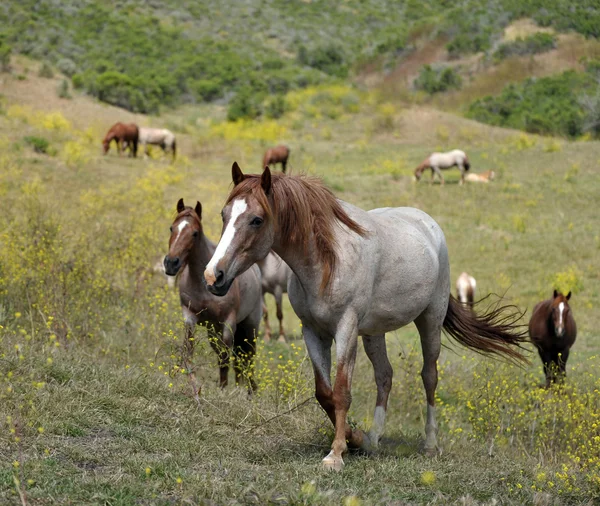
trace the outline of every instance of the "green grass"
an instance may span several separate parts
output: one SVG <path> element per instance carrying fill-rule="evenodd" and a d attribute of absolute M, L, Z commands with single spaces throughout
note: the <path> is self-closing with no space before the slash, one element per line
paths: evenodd
<path fill-rule="evenodd" d="M 589 504 L 600 496 L 599 468 L 572 460 L 600 437 L 592 422 L 600 413 L 597 364 L 600 291 L 597 213 L 599 142 L 557 142 L 491 127 L 436 111 L 413 108 L 394 112 L 367 95 L 359 95 L 358 108 L 336 109 L 334 98 L 347 96 L 339 89 L 323 102 L 336 113 L 318 118 L 306 97 L 277 123 L 286 129 L 275 139 L 266 123 L 253 123 L 247 131 L 266 140 L 250 140 L 239 125 L 228 140 L 215 135 L 206 118 L 224 118 L 218 107 L 189 108 L 160 119 L 178 128 L 181 155 L 172 167 L 166 158 L 136 160 L 100 154 L 101 127 L 86 135 L 76 127 L 51 127 L 61 122 L 8 107 L 0 120 L 0 411 L 0 502 L 19 503 L 19 490 L 28 504 L 360 504 L 490 504 L 495 499 L 504 504 Z M 556 283 L 575 291 L 571 300 L 580 333 L 569 362 L 569 380 L 565 391 L 539 391 L 543 374 L 536 355 L 525 369 L 502 365 L 453 346 L 443 350 L 438 394 L 441 456 L 430 460 L 419 453 L 425 408 L 417 333 L 413 325 L 388 335 L 388 347 L 395 374 L 383 447 L 377 455 L 349 454 L 343 474 L 324 474 L 319 465 L 330 444 L 333 429 L 313 398 L 312 371 L 299 336 L 299 324 L 286 300 L 285 315 L 290 344 L 260 344 L 255 374 L 262 391 L 250 400 L 244 388 L 217 389 L 216 358 L 200 330 L 195 363 L 203 390 L 198 403 L 191 396 L 187 377 L 175 368 L 183 329 L 177 296 L 150 267 L 166 250 L 176 199 L 202 202 L 206 234 L 217 241 L 221 228 L 219 212 L 230 186 L 231 161 L 250 171 L 258 167 L 264 147 L 277 140 L 291 146 L 290 169 L 322 175 L 338 196 L 364 208 L 412 205 L 428 212 L 441 224 L 449 245 L 452 280 L 464 269 L 477 278 L 479 294 L 500 293 L 524 310 L 550 294 Z M 430 151 L 459 147 L 468 152 L 474 172 L 495 169 L 498 179 L 489 185 L 458 185 L 458 171 L 446 172 L 446 186 L 412 183 L 412 170 Z M 375 396 L 372 369 L 360 347 L 355 374 L 351 417 L 360 427 L 369 427 Z M 58 150 L 56 156 L 37 154 L 21 146 L 24 136 L 42 136 Z M 78 120 L 71 101 L 55 102 L 69 119 Z M 110 122 L 108 111 L 87 102 L 84 107 Z M 376 128 L 383 110 L 394 128 Z"/>

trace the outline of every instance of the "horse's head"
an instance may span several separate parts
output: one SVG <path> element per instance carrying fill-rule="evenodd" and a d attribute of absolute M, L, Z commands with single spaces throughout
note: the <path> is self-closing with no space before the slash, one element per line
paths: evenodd
<path fill-rule="evenodd" d="M 555 334 L 558 338 L 562 338 L 565 333 L 565 324 L 570 311 L 570 308 L 568 302 L 571 296 L 571 291 L 566 296 L 556 290 L 554 290 L 551 308 L 551 315 Z"/>
<path fill-rule="evenodd" d="M 225 295 L 236 277 L 241 274 L 258 261 L 266 257 L 274 243 L 275 229 L 272 211 L 272 189 L 271 172 L 267 166 L 260 177 L 250 177 L 244 175 L 235 161 L 232 167 L 232 176 L 234 187 L 222 211 L 223 226 L 221 238 L 214 254 L 207 266 L 204 275 L 210 293 L 221 296 Z"/>
<path fill-rule="evenodd" d="M 429 166 L 429 158 L 428 158 L 424 161 L 415 169 L 414 174 L 414 179 L 415 181 L 419 181 L 423 173 Z"/>
<path fill-rule="evenodd" d="M 186 265 L 190 251 L 194 245 L 202 235 L 203 231 L 201 221 L 202 208 L 201 204 L 197 201 L 195 208 L 188 207 L 184 205 L 183 199 L 179 199 L 177 203 L 177 216 L 170 228 L 171 232 L 169 243 L 169 251 L 164 260 L 165 273 L 170 276 L 174 276 Z"/>
<path fill-rule="evenodd" d="M 102 143 L 103 147 L 103 154 L 106 155 L 109 150 L 110 142 L 110 141 L 105 138 Z"/>

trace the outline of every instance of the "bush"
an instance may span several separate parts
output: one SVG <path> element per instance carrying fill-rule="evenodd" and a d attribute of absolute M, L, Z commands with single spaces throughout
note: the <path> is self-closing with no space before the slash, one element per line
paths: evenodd
<path fill-rule="evenodd" d="M 72 84 L 74 89 L 79 89 L 83 88 L 84 84 L 83 76 L 80 74 L 76 74 L 72 76 Z"/>
<path fill-rule="evenodd" d="M 273 119 L 277 119 L 284 115 L 287 109 L 285 99 L 283 95 L 277 95 L 266 102 L 265 115 L 269 118 Z"/>
<path fill-rule="evenodd" d="M 343 50 L 338 46 L 334 44 L 330 44 L 322 46 L 318 46 L 311 50 L 308 49 L 304 46 L 299 46 L 297 58 L 300 64 L 309 66 L 322 71 L 327 74 L 339 77 L 346 77 L 348 73 L 348 67 Z"/>
<path fill-rule="evenodd" d="M 230 121 L 236 121 L 240 119 L 254 119 L 260 116 L 262 112 L 260 104 L 261 104 L 261 100 L 257 97 L 249 87 L 245 87 L 240 89 L 234 98 L 230 102 L 227 113 L 227 119 Z"/>
<path fill-rule="evenodd" d="M 40 68 L 38 72 L 38 76 L 44 78 L 52 78 L 54 77 L 54 73 L 51 67 L 48 63 L 44 62 Z"/>
<path fill-rule="evenodd" d="M 499 60 L 515 55 L 520 56 L 532 54 L 537 54 L 549 51 L 556 48 L 557 37 L 552 34 L 539 32 L 524 38 L 517 38 L 516 40 L 502 44 L 494 54 L 494 57 Z"/>
<path fill-rule="evenodd" d="M 63 79 L 59 85 L 57 89 L 57 93 L 59 97 L 60 98 L 71 99 L 72 97 L 69 90 L 69 85 L 67 80 Z"/>
<path fill-rule="evenodd" d="M 61 73 L 65 74 L 66 76 L 71 77 L 77 72 L 77 66 L 74 61 L 68 58 L 62 58 L 57 63 L 57 67 Z"/>
<path fill-rule="evenodd" d="M 197 96 L 200 100 L 208 102 L 216 99 L 222 97 L 223 92 L 221 84 L 216 80 L 211 80 L 203 79 L 198 81 L 193 85 Z"/>
<path fill-rule="evenodd" d="M 12 51 L 12 47 L 6 43 L 5 38 L 1 33 L 0 35 L 0 72 L 8 72 L 10 69 L 10 60 Z"/>
<path fill-rule="evenodd" d="M 48 153 L 49 143 L 47 140 L 41 137 L 33 136 L 26 136 L 23 140 L 29 145 L 31 146 L 36 153 L 41 153 L 46 154 Z"/>
<path fill-rule="evenodd" d="M 429 65 L 426 65 L 421 68 L 420 74 L 414 83 L 415 88 L 431 94 L 442 92 L 452 89 L 459 89 L 462 84 L 462 79 L 455 69 L 450 67 L 435 69 Z"/>

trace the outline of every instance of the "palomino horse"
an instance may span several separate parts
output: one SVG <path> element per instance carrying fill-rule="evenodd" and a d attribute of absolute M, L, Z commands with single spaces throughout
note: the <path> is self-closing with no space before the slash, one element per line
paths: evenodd
<path fill-rule="evenodd" d="M 521 314 L 501 316 L 502 307 L 477 317 L 450 295 L 449 261 L 445 238 L 438 224 L 424 212 L 413 208 L 388 208 L 365 211 L 338 199 L 317 179 L 306 176 L 288 176 L 265 169 L 262 175 L 244 175 L 235 162 L 232 168 L 234 186 L 223 209 L 223 233 L 215 254 L 207 265 L 205 279 L 212 294 L 225 295 L 236 278 L 273 249 L 293 270 L 288 286 L 288 294 L 293 308 L 301 320 L 303 335 L 314 369 L 317 399 L 335 426 L 335 435 L 331 451 L 323 460 L 324 468 L 338 470 L 343 468 L 342 454 L 347 450 L 346 440 L 355 447 L 376 448 L 383 430 L 392 377 L 392 368 L 387 356 L 385 333 L 415 322 L 420 335 L 424 358 L 422 376 L 427 398 L 427 414 L 425 448 L 426 454 L 435 454 L 437 450 L 435 404 L 435 393 L 437 382 L 437 360 L 440 352 L 442 328 L 461 344 L 482 352 L 502 354 L 514 359 L 524 359 L 516 348 L 526 338 L 514 322 Z M 372 428 L 368 434 L 351 428 L 346 419 L 351 401 L 351 384 L 359 334 L 363 337 L 365 351 L 373 365 L 377 390 L 377 399 Z M 331 344 L 336 339 L 337 372 L 333 388 L 330 380 Z"/>
<path fill-rule="evenodd" d="M 217 297 L 208 292 L 204 284 L 203 275 L 206 265 L 215 252 L 215 245 L 204 236 L 201 218 L 202 207 L 199 201 L 194 209 L 185 206 L 182 198 L 177 203 L 177 215 L 171 227 L 171 234 L 169 242 L 169 252 L 164 259 L 165 271 L 167 275 L 174 276 L 180 273 L 178 283 L 181 303 L 186 329 L 183 354 L 186 369 L 191 370 L 190 364 L 193 353 L 193 336 L 196 325 L 206 326 L 213 347 L 219 356 L 220 386 L 225 387 L 228 381 L 229 359 L 229 350 L 233 350 L 236 359 L 234 367 L 237 384 L 240 381 L 244 368 L 252 363 L 262 312 L 261 274 L 257 266 L 252 267 L 236 280 L 226 297 Z M 251 390 L 257 389 L 255 383 L 250 377 L 249 381 Z"/>
<path fill-rule="evenodd" d="M 145 154 L 148 155 L 148 144 L 160 146 L 164 153 L 171 149 L 173 161 L 175 160 L 176 154 L 176 141 L 175 136 L 169 129 L 160 129 L 140 127 L 139 130 L 139 141 L 144 147 Z"/>
<path fill-rule="evenodd" d="M 285 173 L 290 151 L 288 147 L 284 145 L 279 145 L 272 148 L 267 149 L 263 158 L 262 169 L 273 164 L 281 163 L 282 168 L 282 172 Z"/>
<path fill-rule="evenodd" d="M 445 183 L 441 170 L 450 168 L 455 166 L 458 167 L 461 173 L 460 185 L 464 183 L 465 172 L 469 170 L 470 164 L 466 154 L 460 150 L 453 150 L 453 151 L 442 153 L 435 152 L 428 156 L 415 170 L 414 176 L 417 182 L 421 177 L 423 172 L 429 168 L 432 170 L 431 178 L 431 182 L 433 182 L 436 173 L 442 184 Z"/>
<path fill-rule="evenodd" d="M 107 133 L 103 141 L 103 153 L 105 154 L 109 151 L 111 143 L 114 139 L 117 145 L 117 149 L 119 156 L 126 147 L 130 147 L 130 156 L 136 157 L 138 148 L 139 128 L 135 123 L 126 124 L 119 122 L 111 127 Z"/>
<path fill-rule="evenodd" d="M 470 173 L 465 176 L 465 181 L 470 182 L 474 182 L 489 183 L 495 179 L 495 172 L 492 170 L 481 173 Z"/>
<path fill-rule="evenodd" d="M 476 280 L 466 272 L 462 272 L 458 278 L 456 283 L 457 297 L 458 301 L 472 309 L 474 304 L 474 300 L 476 285 Z"/>
<path fill-rule="evenodd" d="M 570 350 L 576 339 L 577 330 L 574 318 L 570 309 L 568 302 L 571 296 L 571 291 L 565 296 L 554 289 L 553 297 L 538 303 L 534 308 L 529 324 L 529 334 L 532 342 L 537 348 L 544 367 L 546 379 L 546 387 L 549 387 L 551 382 L 557 382 L 557 373 L 566 377 L 566 363 L 568 359 Z"/>
<path fill-rule="evenodd" d="M 288 280 L 291 274 L 291 270 L 287 264 L 274 252 L 270 252 L 264 259 L 258 261 L 257 264 L 261 270 L 262 280 L 264 321 L 265 327 L 265 341 L 270 341 L 271 335 L 271 331 L 268 319 L 268 312 L 264 297 L 267 292 L 275 296 L 277 316 L 279 322 L 279 336 L 278 341 L 285 342 L 285 334 L 283 328 L 283 318 L 282 305 L 283 293 L 287 293 L 287 288 Z"/>

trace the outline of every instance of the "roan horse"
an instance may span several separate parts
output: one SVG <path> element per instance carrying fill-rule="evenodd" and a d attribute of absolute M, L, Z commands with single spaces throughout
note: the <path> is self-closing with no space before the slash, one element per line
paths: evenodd
<path fill-rule="evenodd" d="M 265 293 L 269 293 L 275 296 L 277 317 L 279 321 L 279 336 L 278 341 L 285 342 L 285 335 L 283 327 L 283 314 L 282 309 L 283 293 L 287 293 L 287 288 L 288 280 L 291 274 L 291 270 L 287 264 L 274 252 L 270 252 L 264 259 L 258 261 L 257 264 L 261 270 L 263 297 L 263 310 L 265 329 L 264 339 L 268 342 L 271 338 L 271 329 L 269 324 L 267 307 L 264 299 Z"/>
<path fill-rule="evenodd" d="M 549 387 L 551 382 L 556 382 L 559 376 L 566 376 L 566 363 L 568 359 L 570 350 L 576 339 L 577 331 L 575 321 L 568 303 L 571 296 L 571 291 L 566 296 L 554 289 L 553 297 L 538 303 L 534 308 L 529 324 L 529 334 L 532 342 L 537 348 L 544 367 L 546 379 L 546 387 Z"/>
<path fill-rule="evenodd" d="M 114 139 L 117 145 L 117 150 L 120 156 L 125 147 L 130 147 L 130 156 L 136 157 L 138 148 L 139 128 L 135 123 L 126 124 L 118 122 L 109 129 L 103 141 L 103 153 L 106 155 L 110 148 L 110 144 Z"/>
<path fill-rule="evenodd" d="M 165 271 L 168 276 L 175 276 L 180 272 L 178 283 L 182 310 L 186 329 L 183 352 L 184 366 L 190 372 L 194 343 L 193 337 L 196 324 L 206 326 L 211 343 L 219 358 L 220 378 L 220 387 L 227 386 L 230 355 L 232 349 L 236 359 L 234 367 L 237 384 L 240 380 L 245 367 L 251 364 L 254 356 L 256 340 L 262 313 L 262 295 L 260 270 L 255 266 L 251 267 L 235 281 L 230 292 L 224 297 L 217 297 L 209 292 L 204 285 L 203 275 L 206 265 L 215 252 L 215 245 L 204 236 L 201 218 L 202 208 L 199 201 L 193 209 L 184 205 L 183 198 L 177 202 L 177 215 L 171 227 L 171 234 L 169 242 L 169 251 L 164 260 Z M 248 386 L 253 390 L 257 389 L 255 383 L 250 377 Z"/>
<path fill-rule="evenodd" d="M 460 276 L 457 279 L 456 285 L 457 295 L 457 300 L 471 309 L 473 308 L 474 302 L 475 293 L 476 285 L 476 280 L 466 272 L 462 272 Z"/>
<path fill-rule="evenodd" d="M 427 401 L 425 452 L 430 455 L 437 453 L 435 398 L 437 379 L 437 360 L 440 352 L 442 328 L 460 343 L 481 352 L 502 354 L 515 360 L 524 359 L 516 347 L 526 338 L 515 323 L 520 314 L 502 315 L 503 307 L 477 316 L 451 296 L 448 253 L 443 233 L 435 221 L 422 211 L 411 208 L 388 208 L 365 211 L 338 199 L 317 179 L 306 176 L 288 176 L 265 169 L 262 175 L 244 175 L 235 162 L 232 168 L 234 186 L 223 209 L 223 233 L 215 254 L 207 265 L 205 277 L 210 293 L 225 295 L 236 278 L 272 249 L 291 267 L 293 274 L 288 285 L 288 294 L 293 308 L 301 320 L 303 335 L 314 369 L 317 399 L 335 426 L 335 435 L 331 451 L 322 462 L 326 469 L 341 470 L 348 442 L 353 446 L 368 449 L 376 448 L 383 430 L 393 371 L 387 356 L 385 333 L 415 322 L 420 335 L 424 359 L 422 375 Z M 365 351 L 373 365 L 377 390 L 377 398 L 372 427 L 368 434 L 352 428 L 346 420 L 351 401 L 351 384 L 359 334 L 363 337 Z M 336 339 L 337 371 L 333 389 L 330 378 L 332 341 Z"/>
<path fill-rule="evenodd" d="M 428 156 L 415 170 L 414 175 L 416 181 L 419 181 L 424 171 L 429 168 L 431 169 L 431 182 L 433 183 L 436 173 L 442 184 L 446 184 L 442 175 L 441 170 L 451 168 L 455 166 L 459 168 L 461 175 L 460 184 L 464 183 L 465 172 L 469 170 L 470 164 L 465 152 L 460 150 L 454 150 L 452 151 L 443 153 L 435 152 Z"/>
<path fill-rule="evenodd" d="M 176 156 L 176 141 L 175 136 L 169 129 L 160 129 L 141 127 L 139 129 L 139 141 L 144 147 L 144 153 L 148 156 L 148 144 L 160 146 L 165 154 L 169 149 L 172 153 L 172 159 L 175 160 Z"/>
<path fill-rule="evenodd" d="M 262 168 L 269 166 L 272 164 L 276 165 L 277 163 L 281 163 L 283 173 L 287 172 L 286 171 L 287 163 L 289 157 L 290 151 L 288 147 L 284 145 L 279 145 L 272 148 L 267 149 L 263 157 Z"/>

